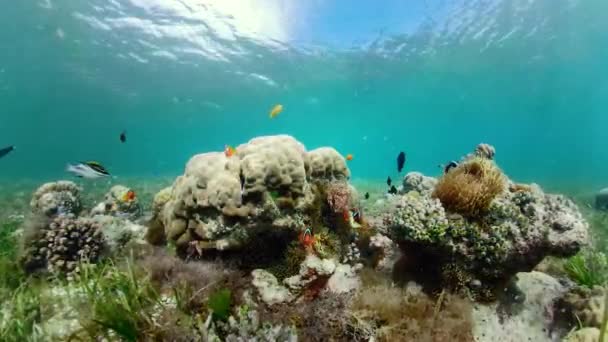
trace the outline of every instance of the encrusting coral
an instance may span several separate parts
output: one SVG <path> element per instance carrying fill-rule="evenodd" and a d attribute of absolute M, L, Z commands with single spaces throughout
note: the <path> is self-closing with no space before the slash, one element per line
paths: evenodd
<path fill-rule="evenodd" d="M 466 289 L 477 300 L 491 300 L 495 298 L 496 292 L 503 287 L 515 273 L 529 271 L 547 255 L 568 256 L 575 254 L 588 240 L 588 226 L 575 204 L 561 195 L 544 194 L 538 185 L 531 185 L 527 188 L 508 186 L 512 184 L 489 159 L 471 156 L 458 166 L 445 174 L 432 193 L 412 191 L 394 200 L 392 210 L 383 215 L 383 222 L 376 227 L 399 244 L 404 255 L 400 273 L 406 278 L 412 277 L 437 289 L 444 286 L 458 291 Z"/>

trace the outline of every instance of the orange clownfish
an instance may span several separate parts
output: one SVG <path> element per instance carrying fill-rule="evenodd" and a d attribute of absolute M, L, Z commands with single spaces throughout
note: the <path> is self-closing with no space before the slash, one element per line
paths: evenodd
<path fill-rule="evenodd" d="M 226 157 L 232 157 L 236 152 L 235 148 L 231 147 L 233 146 L 226 145 L 225 148 L 224 153 Z"/>
<path fill-rule="evenodd" d="M 132 190 L 128 190 L 123 196 L 123 200 L 124 202 L 128 201 L 132 201 L 135 200 L 136 196 L 135 192 Z"/>
<path fill-rule="evenodd" d="M 353 160 L 353 156 L 352 154 L 348 154 L 346 157 L 346 160 L 351 161 Z"/>
<path fill-rule="evenodd" d="M 279 115 L 283 110 L 283 106 L 280 104 L 278 104 L 274 106 L 269 113 L 269 117 L 272 119 Z"/>
<path fill-rule="evenodd" d="M 300 233 L 299 238 L 300 243 L 305 247 L 311 247 L 315 244 L 315 239 L 310 228 L 306 228 L 303 232 Z"/>

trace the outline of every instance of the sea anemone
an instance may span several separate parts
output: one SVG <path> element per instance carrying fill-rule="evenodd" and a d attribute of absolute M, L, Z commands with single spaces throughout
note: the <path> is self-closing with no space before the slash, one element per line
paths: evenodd
<path fill-rule="evenodd" d="M 474 157 L 455 168 L 441 177 L 438 182 L 433 193 L 433 197 L 438 198 L 446 210 L 454 212 L 470 218 L 477 217 L 488 210 L 493 199 L 504 190 L 505 183 L 503 175 L 501 171 L 491 160 L 478 157 Z"/>

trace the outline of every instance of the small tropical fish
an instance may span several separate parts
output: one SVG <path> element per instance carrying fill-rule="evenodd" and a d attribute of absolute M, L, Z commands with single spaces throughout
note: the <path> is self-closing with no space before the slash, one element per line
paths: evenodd
<path fill-rule="evenodd" d="M 225 147 L 224 153 L 227 158 L 232 157 L 236 152 L 235 148 L 231 146 L 227 145 Z"/>
<path fill-rule="evenodd" d="M 366 192 L 364 196 L 366 200 L 370 198 L 370 196 L 369 192 Z"/>
<path fill-rule="evenodd" d="M 390 176 L 386 179 L 388 180 L 386 181 L 388 186 L 390 187 L 392 183 L 392 180 Z"/>
<path fill-rule="evenodd" d="M 359 209 L 351 209 L 352 217 L 355 222 L 360 224 L 362 220 L 361 213 Z"/>
<path fill-rule="evenodd" d="M 447 173 L 452 169 L 458 166 L 459 165 L 458 162 L 454 161 L 450 161 L 449 163 L 444 166 L 444 173 Z"/>
<path fill-rule="evenodd" d="M 402 171 L 406 160 L 406 156 L 404 152 L 400 152 L 397 158 L 397 168 L 399 173 Z"/>
<path fill-rule="evenodd" d="M 14 150 L 15 150 L 15 146 L 12 145 L 1 149 L 0 150 L 0 158 L 4 157 L 5 156 Z"/>
<path fill-rule="evenodd" d="M 315 239 L 311 229 L 310 228 L 306 228 L 305 230 L 300 233 L 299 238 L 300 243 L 305 247 L 311 247 L 315 244 Z"/>
<path fill-rule="evenodd" d="M 394 185 L 392 186 L 391 187 L 388 192 L 389 194 L 393 194 L 394 195 L 398 193 L 397 189 Z"/>
<path fill-rule="evenodd" d="M 123 196 L 123 202 L 131 201 L 135 200 L 136 196 L 135 192 L 132 190 L 128 190 Z"/>
<path fill-rule="evenodd" d="M 66 167 L 66 171 L 74 174 L 78 177 L 83 178 L 92 179 L 110 176 L 110 173 L 102 165 L 97 162 L 91 161 L 87 162 L 81 162 L 75 165 L 69 164 Z"/>
<path fill-rule="evenodd" d="M 120 141 L 123 143 L 125 143 L 127 139 L 126 135 L 126 131 L 122 131 L 120 135 Z"/>
<path fill-rule="evenodd" d="M 272 119 L 276 117 L 283 111 L 283 106 L 280 104 L 278 104 L 274 106 L 269 113 L 269 117 Z"/>
<path fill-rule="evenodd" d="M 348 161 L 352 161 L 353 160 L 353 156 L 352 154 L 348 154 L 346 157 L 347 162 Z"/>

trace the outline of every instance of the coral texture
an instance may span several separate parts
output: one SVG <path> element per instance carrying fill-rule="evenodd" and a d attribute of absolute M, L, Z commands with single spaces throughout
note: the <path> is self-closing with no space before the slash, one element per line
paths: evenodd
<path fill-rule="evenodd" d="M 34 240 L 28 245 L 24 256 L 27 269 L 32 270 L 43 267 L 52 273 L 72 275 L 72 273 L 78 271 L 77 266 L 80 261 L 94 262 L 97 261 L 104 251 L 105 243 L 104 236 L 98 224 L 94 220 L 82 218 L 77 219 L 67 216 L 62 216 L 51 221 L 49 225 L 42 228 L 38 235 L 38 239 Z"/>
<path fill-rule="evenodd" d="M 78 214 L 81 209 L 81 202 L 80 195 L 81 189 L 74 183 L 70 181 L 58 181 L 46 183 L 39 187 L 35 192 L 30 203 L 30 206 L 33 213 L 40 213 L 50 217 L 58 215 L 73 214 Z"/>
<path fill-rule="evenodd" d="M 170 191 L 166 189 L 157 195 L 154 206 L 155 217 L 153 221 L 159 224 L 152 225 L 155 230 L 163 230 L 167 239 L 175 243 L 180 251 L 193 246 L 196 251 L 240 249 L 259 230 L 270 230 L 296 233 L 313 223 L 321 221 L 319 203 L 326 203 L 325 192 L 320 190 L 319 184 L 341 181 L 345 185 L 346 197 L 351 190 L 346 183 L 349 172 L 343 157 L 330 147 L 307 152 L 303 145 L 289 135 L 259 137 L 237 147 L 234 155 L 228 157 L 225 153 L 213 152 L 196 155 L 187 163 L 184 174 L 176 179 Z"/>

